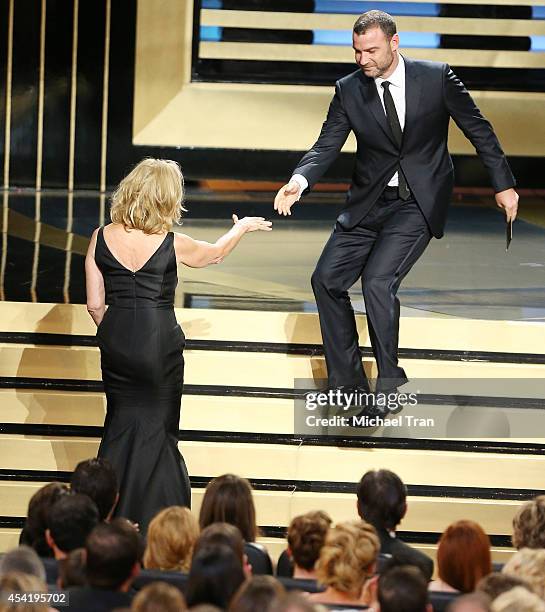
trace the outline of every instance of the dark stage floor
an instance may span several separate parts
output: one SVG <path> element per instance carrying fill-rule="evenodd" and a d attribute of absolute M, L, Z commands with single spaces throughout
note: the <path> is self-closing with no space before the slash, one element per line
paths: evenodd
<path fill-rule="evenodd" d="M 545 199 L 537 196 L 521 197 L 521 213 L 514 227 L 514 241 L 506 253 L 503 216 L 490 197 L 467 196 L 452 206 L 445 238 L 432 241 L 424 255 L 405 280 L 399 292 L 403 315 L 451 316 L 490 319 L 545 321 Z M 316 309 L 310 286 L 311 273 L 334 222 L 336 208 L 342 201 L 342 194 L 320 193 L 305 200 L 289 219 L 275 217 L 272 208 L 273 193 L 212 193 L 201 190 L 189 190 L 187 206 L 190 210 L 181 230 L 197 238 L 213 241 L 230 226 L 230 213 L 264 215 L 275 221 L 273 233 L 248 235 L 241 246 L 221 265 L 197 270 L 181 267 L 177 299 L 178 306 L 259 310 L 312 311 Z M 0 278 L 1 298 L 5 300 L 83 303 L 85 299 L 84 256 L 90 234 L 107 217 L 108 199 L 95 193 L 84 193 L 13 191 L 4 193 Z M 356 310 L 365 311 L 360 288 L 357 284 L 350 293 Z"/>

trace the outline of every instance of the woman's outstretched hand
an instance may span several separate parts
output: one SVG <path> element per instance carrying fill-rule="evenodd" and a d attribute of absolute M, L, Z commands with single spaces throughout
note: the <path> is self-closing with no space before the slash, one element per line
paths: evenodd
<path fill-rule="evenodd" d="M 237 215 L 233 213 L 232 219 L 235 226 L 242 228 L 245 232 L 260 231 L 272 231 L 272 222 L 264 219 L 263 217 L 244 217 L 240 220 Z"/>

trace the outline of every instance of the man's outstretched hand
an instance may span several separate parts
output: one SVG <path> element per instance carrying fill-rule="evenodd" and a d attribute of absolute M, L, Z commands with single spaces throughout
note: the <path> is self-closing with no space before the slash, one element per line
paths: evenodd
<path fill-rule="evenodd" d="M 282 187 L 278 192 L 275 198 L 274 205 L 274 209 L 281 215 L 291 215 L 291 208 L 295 202 L 299 200 L 300 185 L 294 180 L 290 180 L 290 182 Z"/>
<path fill-rule="evenodd" d="M 495 198 L 497 205 L 505 211 L 507 221 L 514 221 L 517 215 L 519 197 L 514 188 L 509 188 L 509 189 L 496 193 Z"/>

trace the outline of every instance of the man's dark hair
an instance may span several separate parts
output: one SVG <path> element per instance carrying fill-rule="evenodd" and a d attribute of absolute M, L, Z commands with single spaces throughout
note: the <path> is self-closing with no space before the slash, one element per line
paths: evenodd
<path fill-rule="evenodd" d="M 219 545 L 211 545 L 201 548 L 193 557 L 185 593 L 188 606 L 192 607 L 200 604 L 207 603 L 215 605 L 222 609 L 227 609 L 234 594 L 243 582 L 245 578 L 241 562 L 232 549 L 225 545 Z"/>
<path fill-rule="evenodd" d="M 50 508 L 47 517 L 47 526 L 56 545 L 61 551 L 67 553 L 77 548 L 83 547 L 86 539 L 89 534 L 99 521 L 99 515 L 96 505 L 89 496 L 81 494 L 62 495 Z"/>
<path fill-rule="evenodd" d="M 67 484 L 58 482 L 51 482 L 39 489 L 30 499 L 25 524 L 21 533 L 19 543 L 28 545 L 34 549 L 40 557 L 53 557 L 53 552 L 47 543 L 45 537 L 49 510 L 56 502 L 61 497 L 71 493 Z"/>
<path fill-rule="evenodd" d="M 126 519 L 118 518 L 109 523 L 99 523 L 89 535 L 85 543 L 86 555 L 86 575 L 89 586 L 95 588 L 116 591 L 130 576 L 134 565 L 142 560 L 143 546 L 141 538 L 138 532 Z"/>
<path fill-rule="evenodd" d="M 353 31 L 358 35 L 364 34 L 369 30 L 378 27 L 383 31 L 389 41 L 397 32 L 396 22 L 392 16 L 385 12 L 378 10 L 371 10 L 361 15 L 356 21 L 353 27 Z"/>
<path fill-rule="evenodd" d="M 358 509 L 360 517 L 377 528 L 392 530 L 401 522 L 406 510 L 406 487 L 396 474 L 388 470 L 371 470 L 364 474 L 357 487 Z"/>
<path fill-rule="evenodd" d="M 428 601 L 428 586 L 426 581 L 421 572 L 416 568 L 412 566 L 399 566 L 393 568 L 380 576 L 378 583 L 378 598 L 381 612 L 425 612 Z"/>
<path fill-rule="evenodd" d="M 477 584 L 475 592 L 479 593 L 483 593 L 489 597 L 492 601 L 503 593 L 512 589 L 518 586 L 521 586 L 531 591 L 533 590 L 530 585 L 522 579 L 516 576 L 502 573 L 500 572 L 493 572 L 482 578 Z"/>
<path fill-rule="evenodd" d="M 230 548 L 240 560 L 242 564 L 244 553 L 244 540 L 240 531 L 237 527 L 229 523 L 220 522 L 213 523 L 202 530 L 194 546 L 193 555 L 195 555 L 200 549 L 208 546 L 222 544 Z"/>
<path fill-rule="evenodd" d="M 71 489 L 76 493 L 81 493 L 89 496 L 96 504 L 99 512 L 100 520 L 105 520 L 108 515 L 113 508 L 118 490 L 118 483 L 117 476 L 110 462 L 103 458 L 92 458 L 79 463 L 72 475 L 71 482 Z"/>

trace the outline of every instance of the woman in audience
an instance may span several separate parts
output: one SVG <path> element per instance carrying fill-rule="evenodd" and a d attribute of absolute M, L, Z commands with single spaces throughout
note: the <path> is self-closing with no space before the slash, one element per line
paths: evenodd
<path fill-rule="evenodd" d="M 30 499 L 27 512 L 27 517 L 19 539 L 19 543 L 28 545 L 36 551 L 39 556 L 44 557 L 53 557 L 53 551 L 46 542 L 45 533 L 47 526 L 47 517 L 49 510 L 60 497 L 70 492 L 68 485 L 60 482 L 52 482 L 39 489 Z"/>
<path fill-rule="evenodd" d="M 187 610 L 186 602 L 181 592 L 173 586 L 163 582 L 154 582 L 144 587 L 135 597 L 131 606 L 131 612 L 183 612 Z"/>
<path fill-rule="evenodd" d="M 523 587 L 518 586 L 500 595 L 492 602 L 491 609 L 492 612 L 545 612 L 545 603 L 535 594 L 530 592 Z"/>
<path fill-rule="evenodd" d="M 245 579 L 240 558 L 227 545 L 217 544 L 203 547 L 196 551 L 193 557 L 186 590 L 186 600 L 189 607 L 206 603 L 214 605 L 224 610 L 228 607 L 233 596 Z"/>
<path fill-rule="evenodd" d="M 46 594 L 48 591 L 45 582 L 33 575 L 16 572 L 11 572 L 0 577 L 0 612 L 56 612 L 54 608 L 50 607 L 47 603 L 10 602 L 9 595 L 15 595 L 20 597 L 32 593 L 42 593 Z"/>
<path fill-rule="evenodd" d="M 229 612 L 252 612 L 256 611 L 263 612 L 268 612 L 272 605 L 278 602 L 286 593 L 284 588 L 279 581 L 271 576 L 257 576 L 245 581 L 234 596 L 229 607 Z"/>
<path fill-rule="evenodd" d="M 492 602 L 500 595 L 505 592 L 509 591 L 518 586 L 523 587 L 532 592 L 532 588 L 523 580 L 513 575 L 510 575 L 498 572 L 492 572 L 480 580 L 476 587 L 476 592 L 486 594 Z"/>
<path fill-rule="evenodd" d="M 194 546 L 199 534 L 198 522 L 187 507 L 173 506 L 162 510 L 151 520 L 147 534 L 147 545 L 144 557 L 144 565 L 146 569 L 154 569 L 187 572 L 190 566 Z"/>
<path fill-rule="evenodd" d="M 0 577 L 9 573 L 16 572 L 35 576 L 45 582 L 46 580 L 46 572 L 43 564 L 35 550 L 30 547 L 25 545 L 20 546 L 10 550 L 0 556 Z"/>
<path fill-rule="evenodd" d="M 513 533 L 512 538 L 513 546 L 518 549 L 525 548 L 538 549 L 545 548 L 545 495 L 540 495 L 522 505 L 513 519 Z"/>
<path fill-rule="evenodd" d="M 341 523 L 330 529 L 327 535 L 316 566 L 317 580 L 327 588 L 324 592 L 311 594 L 308 598 L 314 603 L 353 605 L 366 605 L 370 603 L 369 581 L 375 574 L 377 557 L 380 550 L 380 542 L 373 527 L 369 524 L 361 520 Z"/>
<path fill-rule="evenodd" d="M 501 572 L 510 575 L 515 576 L 525 581 L 538 596 L 545 600 L 545 549 L 537 549 L 523 548 L 513 555 L 504 566 Z"/>
<path fill-rule="evenodd" d="M 292 520 L 288 529 L 287 539 L 289 547 L 288 552 L 294 563 L 294 567 L 293 578 L 300 579 L 315 580 L 316 576 L 315 565 L 318 559 L 328 531 L 332 523 L 331 517 L 322 511 L 314 511 L 296 517 Z"/>
<path fill-rule="evenodd" d="M 468 593 L 473 591 L 480 579 L 492 572 L 492 568 L 489 538 L 480 526 L 476 522 L 463 520 L 453 523 L 445 530 L 440 539 L 437 552 L 438 575 L 440 579 L 430 582 L 429 590 L 438 591 L 457 592 Z"/>
<path fill-rule="evenodd" d="M 202 501 L 199 518 L 199 523 L 201 530 L 215 522 L 226 522 L 238 527 L 246 543 L 245 551 L 253 568 L 254 573 L 272 573 L 272 564 L 265 548 L 256 542 L 258 531 L 255 507 L 250 483 L 245 479 L 232 474 L 226 474 L 211 480 L 207 487 Z"/>

